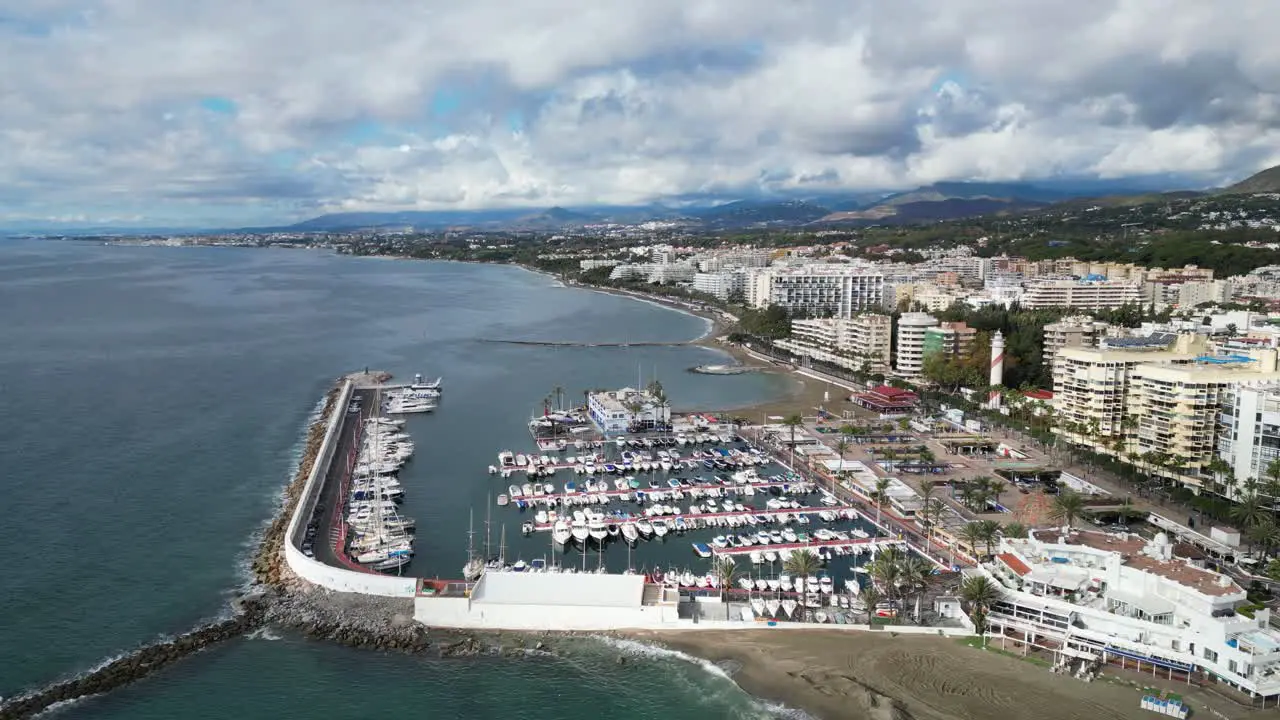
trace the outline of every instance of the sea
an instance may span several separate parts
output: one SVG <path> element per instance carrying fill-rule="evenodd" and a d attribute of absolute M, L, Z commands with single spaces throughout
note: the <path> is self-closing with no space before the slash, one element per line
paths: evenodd
<path fill-rule="evenodd" d="M 578 288 L 518 267 L 349 257 L 322 250 L 135 246 L 77 241 L 0 240 L 0 485 L 3 489 L 0 566 L 0 697 L 81 672 L 122 653 L 228 612 L 228 600 L 248 582 L 247 561 L 298 461 L 302 438 L 323 394 L 341 374 L 366 368 L 444 378 L 445 392 L 438 410 L 409 422 L 418 451 L 406 471 L 406 511 L 419 521 L 417 574 L 458 576 L 470 543 L 510 543 L 509 558 L 538 555 L 542 543 L 517 540 L 522 517 L 489 504 L 505 485 L 485 472 L 501 449 L 532 450 L 526 423 L 559 388 L 567 403 L 587 390 L 662 381 L 676 409 L 725 410 L 774 399 L 792 390 L 787 377 L 770 374 L 706 376 L 687 372 L 694 365 L 729 362 L 722 353 L 693 345 L 601 347 L 593 343 L 684 342 L 708 332 L 706 320 L 646 302 Z M 722 667 L 634 642 L 583 637 L 556 654 L 504 659 L 441 659 L 355 650 L 267 630 L 211 648 L 124 689 L 57 708 L 63 718 L 367 718 L 371 717 L 546 718 L 771 718 L 797 715 L 744 694 Z M 521 345 L 502 340 L 573 341 L 584 346 Z"/>

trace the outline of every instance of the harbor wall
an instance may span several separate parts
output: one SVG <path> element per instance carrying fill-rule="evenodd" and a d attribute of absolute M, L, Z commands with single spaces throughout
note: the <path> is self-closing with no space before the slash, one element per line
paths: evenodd
<path fill-rule="evenodd" d="M 303 554 L 300 547 L 305 526 L 316 506 L 323 484 L 326 480 L 348 414 L 347 409 L 355 388 L 351 380 L 345 380 L 328 421 L 323 441 L 285 535 L 285 556 L 289 567 L 297 576 L 316 585 L 335 591 L 393 597 L 414 597 L 416 590 L 416 580 L 411 577 L 396 577 L 329 566 Z"/>

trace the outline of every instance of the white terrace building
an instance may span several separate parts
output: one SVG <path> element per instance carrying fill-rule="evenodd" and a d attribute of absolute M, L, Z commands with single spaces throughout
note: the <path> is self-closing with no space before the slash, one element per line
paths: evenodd
<path fill-rule="evenodd" d="M 1033 531 L 1028 539 L 1002 539 L 998 555 L 979 570 L 999 582 L 1004 595 L 989 614 L 992 633 L 1026 638 L 1033 644 L 1044 643 L 1071 657 L 1134 662 L 1154 672 L 1187 673 L 1218 679 L 1254 697 L 1280 699 L 1280 634 L 1269 628 L 1269 611 L 1261 608 L 1252 618 L 1234 612 L 1246 599 L 1246 592 L 1226 576 L 1200 568 L 1186 560 L 1173 557 L 1171 544 L 1162 532 L 1149 542 L 1131 534 L 1076 531 L 1066 536 L 1056 529 Z"/>
<path fill-rule="evenodd" d="M 588 393 L 588 408 L 591 419 L 604 434 L 615 434 L 624 433 L 638 429 L 646 429 L 670 424 L 671 416 L 670 404 L 646 391 L 629 388 L 622 388 L 615 391 Z"/>

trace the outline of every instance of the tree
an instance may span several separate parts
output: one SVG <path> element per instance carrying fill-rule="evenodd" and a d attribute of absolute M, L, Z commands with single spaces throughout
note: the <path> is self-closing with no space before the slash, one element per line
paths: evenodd
<path fill-rule="evenodd" d="M 876 517 L 876 523 L 878 526 L 881 522 L 882 506 L 888 495 L 887 491 L 891 484 L 891 480 L 887 478 L 878 478 L 873 493 L 873 498 L 876 503 L 877 512 Z"/>
<path fill-rule="evenodd" d="M 921 610 L 921 603 L 934 569 L 933 564 L 917 555 L 912 554 L 903 559 L 901 566 L 901 583 L 914 598 L 914 614 L 913 619 L 916 624 L 920 624 Z"/>
<path fill-rule="evenodd" d="M 846 437 L 842 436 L 835 444 L 835 450 L 838 456 L 838 466 L 837 475 L 842 475 L 844 471 L 844 456 L 846 452 L 850 447 L 850 442 Z M 833 479 L 832 493 L 835 493 L 834 481 Z"/>
<path fill-rule="evenodd" d="M 979 554 L 979 545 L 983 540 L 983 536 L 984 530 L 979 522 L 970 522 L 961 528 L 959 533 L 961 538 L 969 547 L 976 558 Z"/>
<path fill-rule="evenodd" d="M 794 465 L 794 451 L 796 439 L 796 433 L 797 429 L 803 426 L 803 418 L 798 414 L 790 414 L 782 421 L 782 425 L 789 428 L 790 432 L 790 440 L 789 444 L 791 451 L 792 462 Z"/>
<path fill-rule="evenodd" d="M 860 596 L 865 607 L 868 619 L 868 624 L 870 624 L 875 612 L 876 606 L 884 600 L 884 595 L 874 584 L 870 584 L 861 590 Z"/>
<path fill-rule="evenodd" d="M 1001 503 L 1001 494 L 1007 487 L 1005 482 L 998 480 L 994 480 L 989 484 L 989 489 L 997 505 Z"/>
<path fill-rule="evenodd" d="M 903 554 L 895 548 L 891 547 L 883 550 L 866 566 L 870 575 L 891 602 L 900 598 L 900 585 L 903 580 Z"/>
<path fill-rule="evenodd" d="M 1050 516 L 1055 520 L 1062 521 L 1068 528 L 1072 528 L 1076 520 L 1080 519 L 1085 511 L 1084 499 L 1079 493 L 1063 490 L 1056 496 L 1050 509 Z"/>
<path fill-rule="evenodd" d="M 1012 522 L 1003 526 L 1001 532 L 1006 537 L 1019 539 L 1028 537 L 1028 529 L 1023 525 L 1016 522 Z"/>
<path fill-rule="evenodd" d="M 738 577 L 738 573 L 735 562 L 731 556 L 724 555 L 717 558 L 713 566 L 713 572 L 718 581 L 721 594 L 721 600 L 725 602 L 729 590 Z"/>
<path fill-rule="evenodd" d="M 1256 491 L 1250 491 L 1240 497 L 1239 501 L 1232 509 L 1230 513 L 1231 519 L 1246 531 L 1261 524 L 1271 517 L 1271 512 Z"/>
<path fill-rule="evenodd" d="M 1262 550 L 1262 560 L 1266 560 L 1275 548 L 1280 545 L 1280 526 L 1272 516 L 1267 517 L 1247 530 L 1249 541 Z"/>
<path fill-rule="evenodd" d="M 988 558 L 993 555 L 993 543 L 997 539 L 1000 528 L 1000 524 L 993 520 L 982 520 L 977 523 L 981 534 L 981 540 L 983 541 Z"/>
<path fill-rule="evenodd" d="M 976 575 L 968 578 L 961 584 L 961 598 L 978 634 L 983 637 L 983 648 L 986 646 L 986 632 L 989 626 L 987 621 L 991 607 L 1001 598 L 1002 594 L 998 587 L 985 576 L 981 575 Z"/>
<path fill-rule="evenodd" d="M 804 549 L 793 553 L 784 563 L 784 570 L 793 576 L 800 579 L 802 587 L 806 587 L 808 578 L 817 574 L 822 566 L 822 561 L 812 550 Z M 807 603 L 802 603 L 804 617 L 807 619 L 809 613 Z"/>

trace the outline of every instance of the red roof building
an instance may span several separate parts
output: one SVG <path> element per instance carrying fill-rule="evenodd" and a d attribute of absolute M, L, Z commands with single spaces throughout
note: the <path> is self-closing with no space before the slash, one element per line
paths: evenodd
<path fill-rule="evenodd" d="M 854 402 L 868 409 L 884 414 L 904 414 L 912 412 L 915 408 L 919 398 L 914 392 L 885 385 L 881 385 L 863 393 L 854 394 L 852 398 Z"/>
<path fill-rule="evenodd" d="M 999 561 L 1020 577 L 1028 574 L 1032 569 L 1016 556 L 1010 553 L 1002 553 L 996 556 Z"/>
<path fill-rule="evenodd" d="M 1037 389 L 1035 390 L 1031 390 L 1021 393 L 1028 399 L 1048 402 L 1053 400 L 1054 396 L 1054 392 L 1047 390 Z"/>

